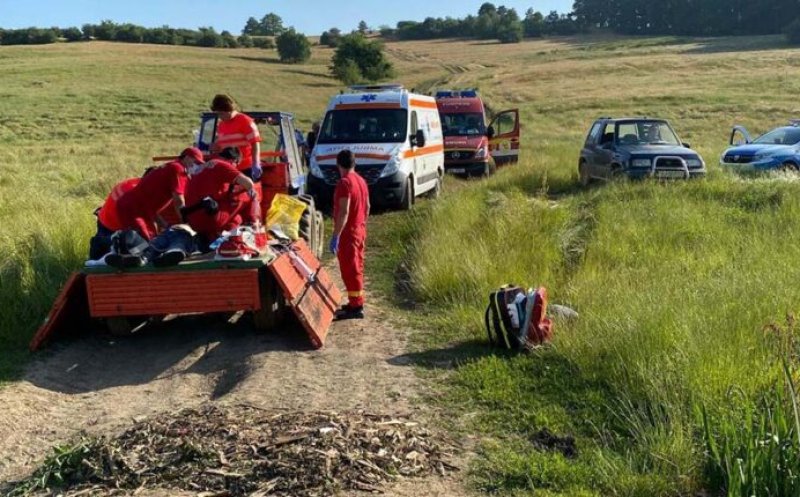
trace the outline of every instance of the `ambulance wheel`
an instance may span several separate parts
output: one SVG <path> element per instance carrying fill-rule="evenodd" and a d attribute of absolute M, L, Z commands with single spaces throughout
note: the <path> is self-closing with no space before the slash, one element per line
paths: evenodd
<path fill-rule="evenodd" d="M 440 197 L 442 188 L 443 179 L 443 175 L 440 173 L 437 178 L 436 184 L 433 189 L 428 192 L 428 198 L 433 199 L 437 199 Z"/>
<path fill-rule="evenodd" d="M 399 206 L 401 210 L 409 211 L 413 208 L 414 202 L 414 198 L 413 177 L 409 176 L 406 181 L 405 190 L 401 199 Z"/>
<path fill-rule="evenodd" d="M 110 317 L 105 319 L 106 328 L 111 335 L 118 336 L 127 336 L 132 334 L 134 327 L 130 319 L 124 316 L 117 316 L 115 317 Z"/>

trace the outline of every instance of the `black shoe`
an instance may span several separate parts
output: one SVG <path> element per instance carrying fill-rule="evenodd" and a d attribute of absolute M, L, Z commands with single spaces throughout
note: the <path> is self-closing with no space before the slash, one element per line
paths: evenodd
<path fill-rule="evenodd" d="M 110 253 L 105 256 L 105 261 L 107 265 L 119 269 L 140 267 L 145 264 L 141 256 L 126 255 L 122 255 L 114 253 Z"/>
<path fill-rule="evenodd" d="M 344 306 L 335 313 L 334 320 L 339 321 L 339 320 L 360 319 L 364 318 L 363 306 L 357 307 Z"/>
<path fill-rule="evenodd" d="M 159 256 L 153 259 L 153 266 L 160 267 L 173 266 L 177 265 L 184 260 L 186 257 L 185 251 L 174 249 L 173 250 L 169 250 L 163 253 Z"/>

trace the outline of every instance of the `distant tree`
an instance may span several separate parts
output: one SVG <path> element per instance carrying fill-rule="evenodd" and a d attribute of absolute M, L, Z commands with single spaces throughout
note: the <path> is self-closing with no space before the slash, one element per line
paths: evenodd
<path fill-rule="evenodd" d="M 80 41 L 83 37 L 83 33 L 79 28 L 75 27 L 70 27 L 65 29 L 61 30 L 61 36 L 69 42 Z"/>
<path fill-rule="evenodd" d="M 280 59 L 283 63 L 299 63 L 306 62 L 311 57 L 311 48 L 310 43 L 304 34 L 297 32 L 291 28 L 278 36 L 275 41 L 276 43 Z"/>
<path fill-rule="evenodd" d="M 478 12 L 478 16 L 489 15 L 494 15 L 497 13 L 497 9 L 494 4 L 489 2 L 485 2 L 480 7 Z"/>
<path fill-rule="evenodd" d="M 213 27 L 201 27 L 198 29 L 199 33 L 194 41 L 194 44 L 201 47 L 224 47 L 224 42 L 222 36 L 216 32 Z"/>
<path fill-rule="evenodd" d="M 240 47 L 245 48 L 251 48 L 254 46 L 254 42 L 252 37 L 248 35 L 244 34 L 240 36 L 239 36 L 237 40 Z"/>
<path fill-rule="evenodd" d="M 272 38 L 264 37 L 259 37 L 257 38 L 253 38 L 253 46 L 257 48 L 264 49 L 276 49 L 275 44 Z"/>
<path fill-rule="evenodd" d="M 260 24 L 258 20 L 254 17 L 249 17 L 242 31 L 242 34 L 251 36 L 260 34 Z"/>
<path fill-rule="evenodd" d="M 108 20 L 103 20 L 99 25 L 94 26 L 94 37 L 99 40 L 110 41 L 114 40 L 116 36 L 117 26 L 113 21 Z"/>
<path fill-rule="evenodd" d="M 347 59 L 337 65 L 332 65 L 331 70 L 333 76 L 347 86 L 354 85 L 362 82 L 364 79 L 358 64 L 353 59 Z"/>
<path fill-rule="evenodd" d="M 358 33 L 342 36 L 332 60 L 331 72 L 334 76 L 347 84 L 352 84 L 354 79 L 372 81 L 378 81 L 392 77 L 394 73 L 392 65 L 385 57 L 382 44 L 377 41 L 371 41 Z M 358 79 L 355 74 L 354 66 L 358 68 Z"/>
<path fill-rule="evenodd" d="M 800 45 L 800 17 L 787 26 L 785 30 L 788 42 L 793 45 Z"/>
<path fill-rule="evenodd" d="M 268 13 L 261 19 L 259 35 L 268 36 L 277 36 L 281 34 L 285 31 L 281 17 L 274 13 Z"/>
<path fill-rule="evenodd" d="M 529 8 L 522 23 L 523 23 L 524 35 L 527 37 L 541 37 L 544 33 L 544 16 L 539 12 Z"/>
<path fill-rule="evenodd" d="M 144 40 L 145 30 L 143 27 L 128 23 L 117 26 L 113 40 L 118 41 L 132 43 L 142 43 Z"/>
<path fill-rule="evenodd" d="M 341 37 L 341 31 L 335 27 L 323 32 L 320 38 L 320 45 L 324 45 L 332 48 L 336 47 Z"/>
<path fill-rule="evenodd" d="M 363 20 L 361 20 L 358 25 L 358 32 L 362 34 L 367 34 L 369 31 L 369 27 L 367 23 Z"/>
<path fill-rule="evenodd" d="M 507 9 L 501 6 L 498 10 L 498 19 L 496 27 L 496 35 L 498 40 L 502 43 L 517 43 L 522 41 L 524 33 L 523 25 L 515 9 Z"/>
<path fill-rule="evenodd" d="M 387 25 L 381 25 L 378 29 L 381 36 L 381 37 L 386 38 L 392 38 L 395 34 L 395 30 L 389 26 Z"/>
<path fill-rule="evenodd" d="M 223 30 L 220 34 L 222 41 L 222 46 L 226 48 L 239 48 L 239 43 L 237 39 L 233 34 L 226 30 Z"/>
<path fill-rule="evenodd" d="M 84 24 L 81 29 L 83 34 L 83 37 L 88 40 L 94 38 L 95 36 L 95 32 L 96 26 L 92 24 Z"/>

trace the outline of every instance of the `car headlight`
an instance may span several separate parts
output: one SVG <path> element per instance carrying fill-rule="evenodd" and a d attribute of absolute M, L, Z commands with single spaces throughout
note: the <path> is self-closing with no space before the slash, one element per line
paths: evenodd
<path fill-rule="evenodd" d="M 699 158 L 689 158 L 691 159 L 686 159 L 686 163 L 688 167 L 693 168 L 698 168 L 704 166 L 703 161 Z"/>
<path fill-rule="evenodd" d="M 631 167 L 651 167 L 652 163 L 650 159 L 643 158 L 640 158 L 636 159 L 632 159 L 631 162 Z"/>
<path fill-rule="evenodd" d="M 768 152 L 762 152 L 754 155 L 754 162 L 758 162 L 772 157 L 773 155 L 772 153 Z"/>
<path fill-rule="evenodd" d="M 398 172 L 400 160 L 397 156 L 393 156 L 383 169 L 381 173 L 380 177 L 384 177 L 389 176 Z"/>
<path fill-rule="evenodd" d="M 488 150 L 486 146 L 479 148 L 476 152 L 474 156 L 477 159 L 483 159 L 487 157 L 488 155 Z"/>
<path fill-rule="evenodd" d="M 325 177 L 324 176 L 320 167 L 316 160 L 312 158 L 310 162 L 309 170 L 311 175 L 321 179 Z"/>

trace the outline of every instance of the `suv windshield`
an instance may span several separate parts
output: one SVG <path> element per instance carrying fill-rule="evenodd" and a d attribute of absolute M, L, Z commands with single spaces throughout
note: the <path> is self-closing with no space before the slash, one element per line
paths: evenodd
<path fill-rule="evenodd" d="M 441 114 L 442 120 L 443 132 L 444 136 L 484 135 L 486 132 L 482 113 L 448 113 L 446 114 Z"/>
<path fill-rule="evenodd" d="M 794 145 L 800 143 L 800 128 L 790 127 L 788 128 L 779 128 L 768 133 L 756 139 L 753 143 L 761 144 Z"/>
<path fill-rule="evenodd" d="M 667 122 L 663 121 L 644 120 L 640 121 L 625 121 L 621 122 L 616 125 L 616 134 L 618 143 L 622 145 L 680 145 L 680 142 L 672 129 Z"/>
<path fill-rule="evenodd" d="M 322 125 L 317 143 L 324 144 L 347 143 L 398 143 L 406 140 L 407 111 L 403 109 L 349 109 L 347 110 L 334 110 L 328 112 Z"/>

